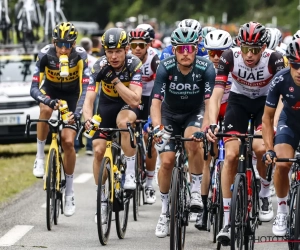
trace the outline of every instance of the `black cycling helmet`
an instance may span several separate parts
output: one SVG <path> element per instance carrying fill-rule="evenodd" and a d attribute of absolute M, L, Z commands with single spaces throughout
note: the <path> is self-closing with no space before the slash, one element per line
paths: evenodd
<path fill-rule="evenodd" d="M 77 38 L 78 32 L 74 25 L 72 23 L 68 22 L 64 22 L 57 24 L 56 27 L 55 27 L 52 32 L 52 37 L 55 42 L 74 42 Z"/>
<path fill-rule="evenodd" d="M 292 41 L 287 47 L 286 54 L 286 56 L 289 61 L 296 62 L 300 63 L 300 38 L 298 38 L 293 40 Z"/>
<path fill-rule="evenodd" d="M 148 31 L 145 30 L 140 28 L 136 28 L 136 29 L 131 30 L 128 35 L 129 37 L 129 42 L 131 42 L 131 41 L 136 39 L 136 40 L 140 39 L 146 41 L 144 42 L 149 43 L 151 39 Z"/>
<path fill-rule="evenodd" d="M 263 44 L 267 42 L 268 38 L 268 34 L 265 27 L 261 24 L 257 22 L 248 22 L 250 23 L 245 23 L 239 30 L 238 38 L 242 44 L 243 43 L 249 45 L 254 45 L 263 46 Z"/>
<path fill-rule="evenodd" d="M 104 33 L 101 39 L 101 42 L 104 49 L 125 48 L 128 44 L 128 38 L 127 34 L 125 30 L 121 28 L 110 28 Z"/>

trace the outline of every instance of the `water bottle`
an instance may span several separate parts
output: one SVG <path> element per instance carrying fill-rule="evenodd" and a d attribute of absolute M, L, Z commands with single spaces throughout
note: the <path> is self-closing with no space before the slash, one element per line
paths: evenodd
<path fill-rule="evenodd" d="M 159 126 L 160 130 L 157 134 L 159 137 L 161 134 L 161 140 L 162 138 L 161 142 L 157 143 L 155 143 L 155 149 L 159 150 L 157 151 L 162 151 L 170 138 L 173 131 L 172 127 L 171 126 L 171 125 L 167 126 Z"/>
<path fill-rule="evenodd" d="M 59 61 L 60 65 L 59 63 L 60 75 L 62 77 L 67 77 L 69 74 L 69 65 L 68 56 L 66 55 L 62 55 L 59 57 Z"/>
<path fill-rule="evenodd" d="M 100 124 L 100 123 L 102 120 L 100 116 L 98 115 L 94 115 L 92 118 L 91 122 L 90 120 L 91 125 L 89 129 L 84 132 L 84 136 L 90 139 L 93 137 Z"/>
<path fill-rule="evenodd" d="M 61 117 L 64 123 L 67 124 L 69 120 L 69 117 L 68 117 L 70 113 L 69 110 L 67 102 L 65 100 L 61 100 L 60 103 L 59 108 L 61 115 Z"/>

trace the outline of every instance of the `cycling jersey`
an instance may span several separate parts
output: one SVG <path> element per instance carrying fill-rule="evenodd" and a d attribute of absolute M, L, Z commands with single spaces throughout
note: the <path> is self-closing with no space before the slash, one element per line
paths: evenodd
<path fill-rule="evenodd" d="M 215 86 L 225 88 L 227 83 L 228 75 L 231 71 L 232 77 L 232 82 L 231 91 L 248 97 L 252 99 L 267 95 L 269 83 L 275 73 L 284 68 L 284 64 L 282 56 L 278 53 L 274 51 L 267 49 L 263 52 L 260 60 L 254 68 L 251 68 L 246 66 L 242 57 L 240 48 L 232 48 L 223 52 L 222 56 L 220 57 L 219 66 Z"/>
<path fill-rule="evenodd" d="M 160 60 L 162 60 L 167 58 L 173 55 L 172 49 L 172 45 L 167 46 L 164 50 L 163 48 L 163 51 L 161 53 Z M 204 42 L 200 42 L 199 44 L 198 42 L 198 50 L 197 55 L 199 56 L 203 56 L 207 55 L 207 51 L 204 46 Z"/>
<path fill-rule="evenodd" d="M 215 71 L 213 65 L 213 63 L 208 60 L 201 57 L 197 56 L 193 63 L 191 71 L 187 75 L 183 75 L 178 69 L 175 56 L 172 56 L 161 61 L 160 66 L 158 67 L 154 86 L 152 92 L 153 98 L 161 100 L 172 110 L 178 113 L 183 113 L 190 112 L 199 108 L 205 99 L 209 99 L 214 88 L 215 76 Z"/>
<path fill-rule="evenodd" d="M 123 101 L 119 94 L 112 83 L 108 82 L 106 78 L 103 79 L 101 74 L 99 74 L 103 65 L 107 64 L 107 60 L 106 56 L 103 56 L 97 60 L 92 69 L 91 72 L 90 82 L 88 87 L 88 91 L 99 92 L 100 83 L 101 86 L 100 98 L 105 98 L 109 99 L 114 102 Z M 118 77 L 127 88 L 131 84 L 137 85 L 142 87 L 142 77 L 141 68 L 142 64 L 138 57 L 131 54 L 127 54 L 125 58 L 125 64 L 120 72 L 115 72 Z"/>
<path fill-rule="evenodd" d="M 56 49 L 54 45 L 50 44 L 43 47 L 38 54 L 35 71 L 33 77 L 30 93 L 33 98 L 38 101 L 43 101 L 48 94 L 46 90 L 50 90 L 52 94 L 51 99 L 55 93 L 61 93 L 61 96 L 65 95 L 66 99 L 77 99 L 76 110 L 72 110 L 75 114 L 80 114 L 81 112 L 84 101 L 89 80 L 89 73 L 87 54 L 83 48 L 79 46 L 72 48 L 69 58 L 69 77 L 60 77 L 59 63 L 59 59 L 56 54 Z M 44 78 L 43 89 L 38 89 L 41 83 Z"/>
<path fill-rule="evenodd" d="M 275 144 L 286 143 L 292 146 L 296 150 L 299 142 L 300 132 L 299 134 L 300 128 L 299 120 L 300 118 L 300 87 L 295 84 L 290 73 L 290 68 L 285 68 L 276 74 L 272 80 L 269 88 L 269 92 L 266 101 L 265 105 L 272 108 L 276 108 L 281 94 L 284 107 L 283 108 L 278 121 L 277 130 L 275 138 Z"/>

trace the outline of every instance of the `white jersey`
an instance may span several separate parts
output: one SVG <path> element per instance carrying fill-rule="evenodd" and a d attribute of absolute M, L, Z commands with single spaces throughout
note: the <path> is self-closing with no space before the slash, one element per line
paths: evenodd
<path fill-rule="evenodd" d="M 272 78 L 274 74 L 270 73 L 268 65 L 269 64 L 270 55 L 275 52 L 269 49 L 265 49 L 258 64 L 254 68 L 250 68 L 246 66 L 242 57 L 240 48 L 230 48 L 233 52 L 234 66 L 232 72 L 232 82 L 231 91 L 238 94 L 242 94 L 252 99 L 262 96 L 267 96 L 269 85 L 269 83 Z"/>
<path fill-rule="evenodd" d="M 89 54 L 88 55 L 88 66 L 90 70 L 91 70 L 94 64 L 97 60 L 97 58 Z"/>

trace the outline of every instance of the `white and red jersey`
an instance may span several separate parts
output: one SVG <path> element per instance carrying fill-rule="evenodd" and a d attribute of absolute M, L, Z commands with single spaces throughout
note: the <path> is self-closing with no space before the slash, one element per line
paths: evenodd
<path fill-rule="evenodd" d="M 284 62 L 282 56 L 277 52 L 267 49 L 264 50 L 260 59 L 256 66 L 252 68 L 246 66 L 242 57 L 242 53 L 240 48 L 231 48 L 223 53 L 220 59 L 216 79 L 215 87 L 221 87 L 225 89 L 229 77 L 228 75 L 231 71 L 232 79 L 232 85 L 230 91 L 247 96 L 248 98 L 253 99 L 257 98 L 261 96 L 267 96 L 270 81 L 275 74 L 279 71 L 284 68 Z"/>

